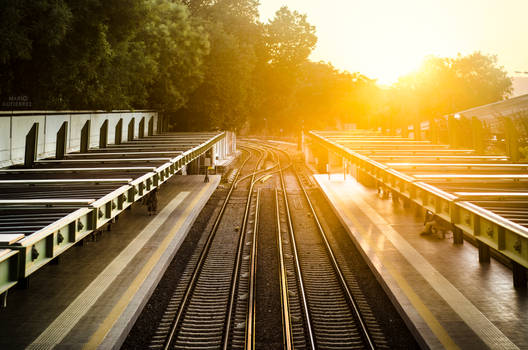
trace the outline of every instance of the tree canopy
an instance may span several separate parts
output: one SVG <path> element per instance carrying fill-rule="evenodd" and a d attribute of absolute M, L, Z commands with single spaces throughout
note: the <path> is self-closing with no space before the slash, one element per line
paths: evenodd
<path fill-rule="evenodd" d="M 4 1 L 0 3 L 0 30 L 2 37 L 0 48 L 0 69 L 2 81 L 0 96 L 5 100 L 7 96 L 28 95 L 34 107 L 41 109 L 87 109 L 138 108 L 149 107 L 162 109 L 180 107 L 186 102 L 187 94 L 201 83 L 203 61 L 209 50 L 208 38 L 202 28 L 191 20 L 187 7 L 181 3 L 163 0 L 93 0 L 81 2 L 72 0 L 30 0 L 24 1 Z"/>
<path fill-rule="evenodd" d="M 71 0 L 5 0 L 0 3 L 0 100 L 5 101 L 14 96 L 27 96 L 35 109 L 127 109 L 154 108 L 168 114 L 174 127 L 189 129 L 227 129 L 251 132 L 273 132 L 296 133 L 302 128 L 331 128 L 348 123 L 361 127 L 400 126 L 506 98 L 511 92 L 511 80 L 497 62 L 497 58 L 477 52 L 453 58 L 429 57 L 417 71 L 403 77 L 390 88 L 381 88 L 376 81 L 356 72 L 340 71 L 327 62 L 312 62 L 309 58 L 317 42 L 316 30 L 305 15 L 285 7 L 280 8 L 272 19 L 265 23 L 259 21 L 258 0 L 91 0 L 82 2 Z"/>
<path fill-rule="evenodd" d="M 391 98 L 389 102 L 392 106 L 391 111 L 392 117 L 408 124 L 433 118 L 504 99 L 512 92 L 512 82 L 503 69 L 497 66 L 497 57 L 476 52 L 467 56 L 459 55 L 455 58 L 427 57 L 417 71 L 400 78 L 390 91 Z"/>

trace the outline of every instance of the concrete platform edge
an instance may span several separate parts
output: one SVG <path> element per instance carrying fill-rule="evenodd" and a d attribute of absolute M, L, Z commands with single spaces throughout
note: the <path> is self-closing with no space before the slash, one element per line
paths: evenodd
<path fill-rule="evenodd" d="M 201 198 L 190 216 L 186 218 L 183 229 L 186 233 L 178 239 L 173 240 L 156 265 L 149 277 L 144 281 L 132 300 L 107 334 L 101 343 L 98 347 L 100 349 L 120 349 L 129 333 L 157 286 L 174 257 L 179 248 L 189 232 L 194 222 L 219 184 L 221 178 L 218 175 L 207 191 L 207 194 Z"/>
<path fill-rule="evenodd" d="M 426 326 L 425 322 L 414 308 L 404 293 L 399 289 L 394 288 L 395 280 L 391 286 L 387 281 L 386 278 L 392 279 L 389 273 L 383 270 L 379 263 L 377 266 L 373 261 L 380 261 L 374 252 L 366 252 L 346 222 L 342 217 L 339 211 L 330 199 L 317 179 L 314 177 L 317 186 L 347 232 L 352 241 L 362 256 L 391 301 L 420 346 L 425 349 L 433 349 L 441 346 L 438 340 L 427 326 L 423 327 L 418 327 L 417 322 Z"/>

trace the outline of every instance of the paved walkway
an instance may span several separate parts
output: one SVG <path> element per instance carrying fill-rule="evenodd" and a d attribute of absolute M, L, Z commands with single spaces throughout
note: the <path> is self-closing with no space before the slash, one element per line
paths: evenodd
<path fill-rule="evenodd" d="M 329 180 L 328 175 L 315 175 L 316 180 L 354 240 L 366 258 L 399 310 L 403 311 L 405 320 L 412 324 L 411 329 L 421 340 L 422 346 L 431 348 L 492 349 L 528 349 L 528 294 L 526 290 L 514 290 L 512 280 L 512 271 L 494 260 L 489 264 L 478 264 L 478 250 L 467 242 L 462 245 L 453 245 L 451 238 L 442 239 L 432 236 L 419 236 L 423 226 L 423 219 L 416 218 L 413 213 L 399 205 L 394 205 L 391 200 L 379 199 L 375 190 L 369 190 L 349 177 L 345 182 L 342 174 L 334 176 Z"/>
<path fill-rule="evenodd" d="M 74 248 L 62 255 L 60 265 L 47 267 L 31 278 L 30 288 L 26 290 L 17 290 L 10 294 L 7 309 L 0 310 L 0 349 L 11 349 L 28 348 L 33 349 L 68 348 L 107 348 L 119 347 L 186 235 L 195 219 L 219 183 L 220 176 L 210 176 L 210 183 L 203 183 L 203 176 L 173 176 L 159 191 L 160 210 L 156 216 L 148 216 L 145 207 L 135 204 L 132 210 L 122 214 L 110 233 L 106 231 L 97 242 L 89 242 L 82 247 Z"/>

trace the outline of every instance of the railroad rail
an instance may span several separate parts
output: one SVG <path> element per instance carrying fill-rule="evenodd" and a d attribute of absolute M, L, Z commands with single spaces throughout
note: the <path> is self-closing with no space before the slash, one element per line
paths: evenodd
<path fill-rule="evenodd" d="M 235 176 L 230 176 L 230 183 L 206 235 L 200 238 L 161 317 L 150 343 L 150 348 L 178 349 L 191 348 L 254 349 L 259 338 L 255 328 L 260 290 L 255 284 L 263 262 L 257 263 L 257 253 L 259 249 L 259 222 L 261 215 L 276 222 L 275 235 L 280 286 L 276 290 L 281 301 L 281 315 L 277 314 L 277 321 L 282 320 L 284 348 L 322 348 L 386 348 L 388 344 L 379 324 L 361 290 L 343 252 L 334 250 L 339 244 L 333 234 L 329 236 L 310 197 L 310 191 L 315 191 L 313 183 L 300 168 L 304 166 L 282 149 L 270 144 L 245 141 L 239 143 L 248 155 L 237 165 Z M 260 206 L 261 191 L 266 190 L 265 198 L 275 202 L 274 208 Z"/>
<path fill-rule="evenodd" d="M 275 191 L 275 197 L 277 220 L 277 236 L 280 264 L 280 277 L 284 343 L 285 349 L 300 348 L 320 349 L 329 348 L 368 348 L 383 347 L 386 343 L 374 319 L 369 314 L 369 326 L 365 321 L 354 294 L 350 289 L 344 274 L 337 261 L 305 186 L 306 178 L 300 174 L 289 155 L 283 152 L 291 165 L 283 168 L 279 166 L 280 189 Z M 308 209 L 311 224 L 302 223 L 291 218 L 305 216 Z M 285 170 L 291 172 L 289 181 L 286 183 L 284 174 Z M 377 343 L 371 337 L 373 327 Z M 296 200 L 296 205 L 292 208 L 290 200 Z"/>
<path fill-rule="evenodd" d="M 83 152 L 65 154 L 63 159 L 44 159 L 35 161 L 32 168 L 22 168 L 18 166 L 0 170 L 0 293 L 6 295 L 7 290 L 17 283 L 27 286 L 27 279 L 31 274 L 60 256 L 64 252 L 91 234 L 101 230 L 113 222 L 119 214 L 180 171 L 187 165 L 210 150 L 219 141 L 226 137 L 224 132 L 207 133 L 181 133 L 152 135 L 115 145 L 111 144 Z"/>
<path fill-rule="evenodd" d="M 512 264 L 514 286 L 519 287 L 526 286 L 528 261 L 528 177 L 526 173 L 528 165 L 510 161 L 508 156 L 500 155 L 481 155 L 470 149 L 463 150 L 453 149 L 446 145 L 435 145 L 428 141 L 418 141 L 407 138 L 392 136 L 384 136 L 376 133 L 359 131 L 349 132 L 334 132 L 310 131 L 309 136 L 313 149 L 307 152 L 316 157 L 320 163 L 332 163 L 328 157 L 341 167 L 348 164 L 350 169 L 359 180 L 375 185 L 396 201 L 401 200 L 406 204 L 412 203 L 435 214 L 440 219 L 452 225 L 455 243 L 463 243 L 463 236 L 477 243 L 479 250 L 479 261 L 489 262 L 491 250 L 508 259 Z"/>
<path fill-rule="evenodd" d="M 196 250 L 195 257 L 188 266 L 185 282 L 180 282 L 171 299 L 150 346 L 152 348 L 184 348 L 189 346 L 223 348 L 244 348 L 254 342 L 251 314 L 254 309 L 254 298 L 255 288 L 254 284 L 258 225 L 259 193 L 254 191 L 255 175 L 263 171 L 259 168 L 266 154 L 261 148 L 245 149 L 248 155 L 243 161 L 236 175 L 202 247 Z M 245 189 L 237 188 L 243 178 L 241 174 L 251 159 L 254 163 L 249 173 L 250 181 Z M 237 214 L 242 216 L 242 221 L 239 226 L 232 220 L 223 220 L 227 211 L 231 211 L 231 215 Z M 243 208 L 235 203 L 244 197 Z M 238 236 L 233 240 L 233 232 Z"/>

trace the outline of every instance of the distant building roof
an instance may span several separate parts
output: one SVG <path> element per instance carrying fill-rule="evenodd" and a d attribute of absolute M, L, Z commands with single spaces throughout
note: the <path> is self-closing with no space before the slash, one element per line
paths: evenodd
<path fill-rule="evenodd" d="M 503 132 L 503 123 L 500 117 L 510 116 L 519 127 L 518 131 L 524 135 L 528 134 L 528 94 L 524 94 L 516 97 L 492 103 L 457 112 L 449 115 L 459 115 L 468 118 L 476 117 L 483 122 L 484 126 L 493 132 L 499 133 Z M 429 126 L 422 123 L 422 129 L 427 129 Z M 440 120 L 447 121 L 447 115 Z"/>
<path fill-rule="evenodd" d="M 499 116 L 508 116 L 516 114 L 522 111 L 528 110 L 528 94 L 524 94 L 516 97 L 501 101 L 481 106 L 476 107 L 462 111 L 458 112 L 461 116 L 470 117 L 477 117 L 482 120 L 493 119 Z"/>

